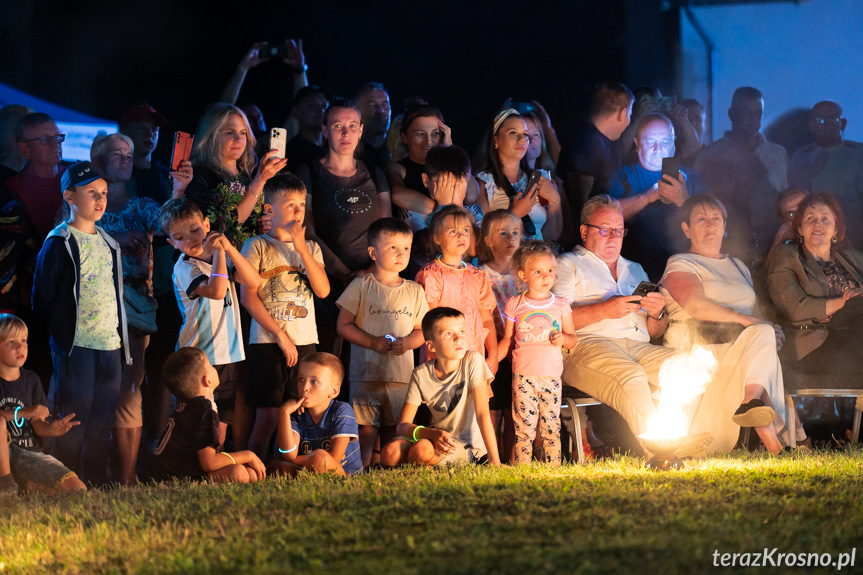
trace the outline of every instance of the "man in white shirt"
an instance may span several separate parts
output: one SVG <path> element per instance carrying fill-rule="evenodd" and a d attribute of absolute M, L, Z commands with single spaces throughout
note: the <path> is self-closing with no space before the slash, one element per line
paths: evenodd
<path fill-rule="evenodd" d="M 582 244 L 559 258 L 556 283 L 551 291 L 571 301 L 578 343 L 564 360 L 563 384 L 576 387 L 615 409 L 624 419 L 636 436 L 646 431 L 647 422 L 656 411 L 651 393 L 658 385 L 658 373 L 663 362 L 677 352 L 671 349 L 650 344 L 650 338 L 663 334 L 668 324 L 665 297 L 657 291 L 643 297 L 631 295 L 641 281 L 649 279 L 641 266 L 620 256 L 625 229 L 620 204 L 605 194 L 590 199 L 583 207 L 580 230 Z"/>

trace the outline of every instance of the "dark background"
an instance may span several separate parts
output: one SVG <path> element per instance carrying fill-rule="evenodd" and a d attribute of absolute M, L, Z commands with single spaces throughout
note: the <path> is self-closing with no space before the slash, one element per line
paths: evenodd
<path fill-rule="evenodd" d="M 448 0 L 431 3 L 384 1 L 236 2 L 226 7 L 223 3 L 173 0 L 84 5 L 53 1 L 2 0 L 0 80 L 58 104 L 115 121 L 129 104 L 145 100 L 170 120 L 161 138 L 175 130 L 194 131 L 203 107 L 217 100 L 240 59 L 255 41 L 283 42 L 285 38 L 302 38 L 309 70 L 308 78 L 333 94 L 351 96 L 364 81 L 382 81 L 390 91 L 394 117 L 406 97 L 420 95 L 441 109 L 458 145 L 473 149 L 505 97 L 536 99 L 545 105 L 562 140 L 582 115 L 591 85 L 605 79 L 622 80 L 632 88 L 649 83 L 674 93 L 679 65 L 679 29 L 676 5 L 662 0 L 581 0 L 536 2 Z M 283 123 L 289 111 L 293 77 L 286 64 L 270 61 L 250 70 L 239 100 L 258 103 L 270 125 Z M 157 150 L 159 157 L 169 154 L 164 142 Z"/>

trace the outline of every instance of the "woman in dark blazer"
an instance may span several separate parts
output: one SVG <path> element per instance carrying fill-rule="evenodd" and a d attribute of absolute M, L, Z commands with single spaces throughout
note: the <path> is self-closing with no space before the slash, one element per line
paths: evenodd
<path fill-rule="evenodd" d="M 795 243 L 777 246 L 768 263 L 768 287 L 770 296 L 781 315 L 788 339 L 783 350 L 783 358 L 805 373 L 861 373 L 859 355 L 863 348 L 863 300 L 859 297 L 863 294 L 863 253 L 850 248 L 845 239 L 845 220 L 841 208 L 835 198 L 828 192 L 807 197 L 799 206 L 792 223 L 795 236 Z"/>

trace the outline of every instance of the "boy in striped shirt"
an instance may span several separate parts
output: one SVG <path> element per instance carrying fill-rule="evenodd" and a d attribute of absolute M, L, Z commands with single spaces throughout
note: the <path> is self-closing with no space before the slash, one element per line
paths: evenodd
<path fill-rule="evenodd" d="M 193 347 L 201 349 L 218 373 L 220 384 L 215 393 L 214 399 L 219 412 L 220 428 L 220 444 L 224 444 L 226 426 L 232 422 L 238 381 L 240 377 L 240 365 L 245 359 L 240 318 L 240 302 L 232 279 L 250 290 L 257 290 L 260 280 L 258 273 L 222 233 L 210 232 L 210 224 L 193 201 L 183 198 L 166 203 L 163 207 L 161 225 L 169 243 L 184 254 L 175 263 L 173 275 L 174 290 L 184 321 L 176 348 Z"/>

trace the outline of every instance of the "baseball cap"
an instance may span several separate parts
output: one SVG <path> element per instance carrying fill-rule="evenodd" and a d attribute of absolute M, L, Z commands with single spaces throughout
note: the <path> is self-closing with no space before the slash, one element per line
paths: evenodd
<path fill-rule="evenodd" d="M 119 124 L 122 126 L 130 122 L 141 121 L 147 119 L 153 119 L 159 127 L 165 127 L 167 123 L 166 117 L 159 113 L 151 106 L 145 103 L 138 103 L 126 109 L 121 116 Z"/>
<path fill-rule="evenodd" d="M 89 161 L 81 161 L 69 166 L 63 173 L 61 177 L 61 192 L 76 186 L 84 185 L 94 181 L 103 177 L 95 171 L 95 169 Z"/>

